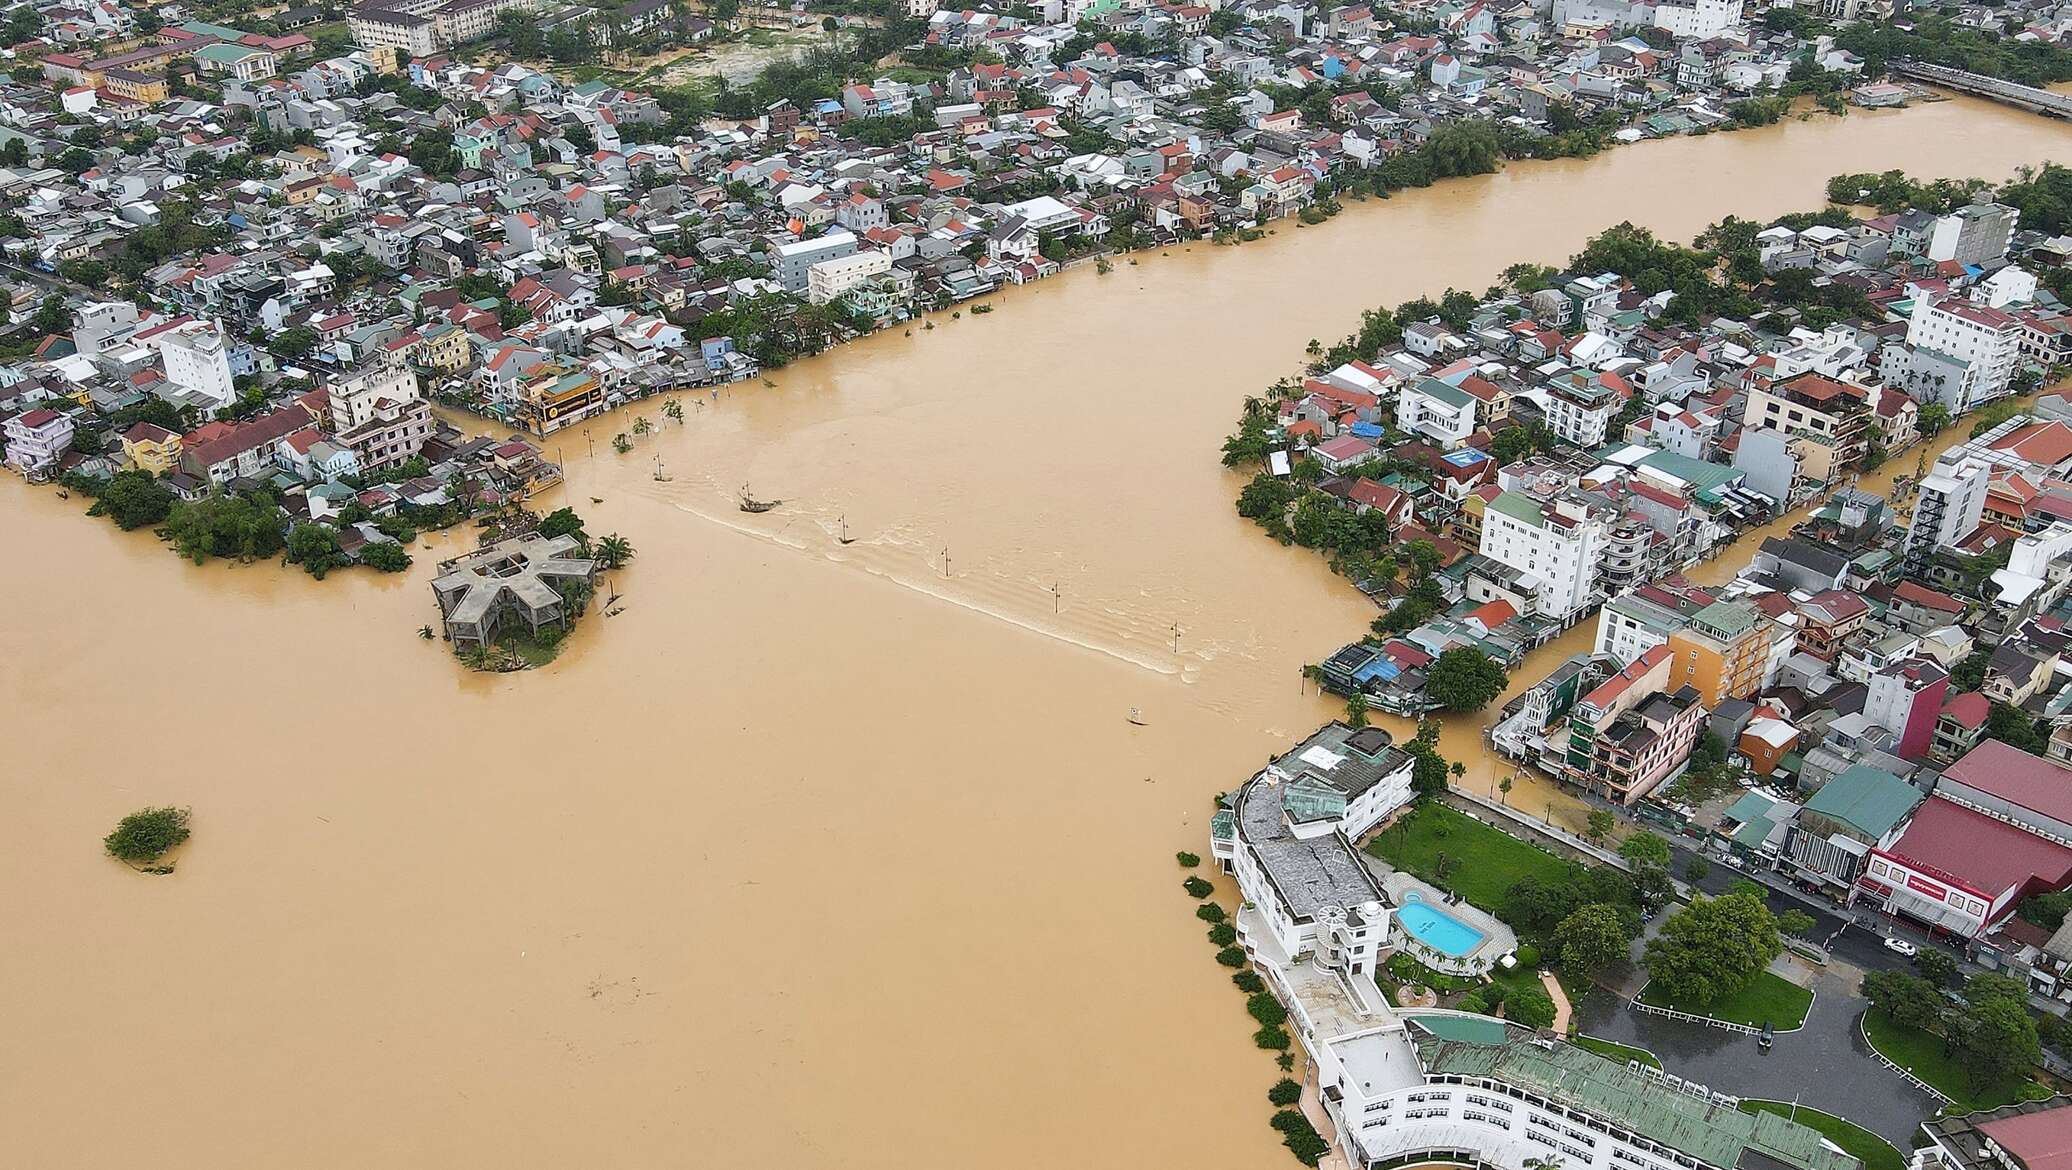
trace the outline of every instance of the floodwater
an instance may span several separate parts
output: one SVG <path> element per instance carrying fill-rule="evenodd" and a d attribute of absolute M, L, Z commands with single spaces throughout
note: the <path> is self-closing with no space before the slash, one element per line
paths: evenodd
<path fill-rule="evenodd" d="M 1881 168 L 1999 177 L 2072 146 L 2063 124 L 1962 101 L 1623 149 L 1593 161 L 1533 165 L 1350 209 L 1340 220 L 1233 250 L 1199 246 L 1013 291 L 995 313 L 882 336 L 704 401 L 619 456 L 607 444 L 625 416 L 555 438 L 571 470 L 564 501 L 638 547 L 619 617 L 592 616 L 556 665 L 521 676 L 469 676 L 414 631 L 435 616 L 425 579 L 462 536 L 438 538 L 400 578 L 347 573 L 320 584 L 273 565 L 196 567 L 10 478 L 0 490 L 0 536 L 12 553 L 5 594 L 0 929 L 0 1112 L 12 1164 L 68 1168 L 142 1158 L 170 1166 L 1281 1166 L 1264 1092 L 1276 1074 L 1178 886 L 1175 849 L 1201 850 L 1212 798 L 1336 709 L 1303 686 L 1298 670 L 1364 628 L 1373 610 L 1307 552 L 1276 547 L 1231 510 L 1238 480 L 1215 462 L 1240 398 L 1292 369 L 1308 339 L 1343 335 L 1363 308 L 1457 285 L 1478 290 L 1517 259 L 1562 260 L 1594 230 L 1626 218 L 1686 239 L 1712 219 L 1814 207 L 1830 173 Z M 100 856 L 98 839 L 124 811 L 160 802 L 192 805 L 195 836 L 172 877 L 141 877 Z M 786 506 L 758 517 L 732 506 L 742 484 Z M 1472 720 L 1451 731 L 1486 784 Z"/>

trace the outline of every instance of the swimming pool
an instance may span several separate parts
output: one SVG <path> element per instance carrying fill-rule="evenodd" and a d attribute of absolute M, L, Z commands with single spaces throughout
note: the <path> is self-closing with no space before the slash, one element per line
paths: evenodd
<path fill-rule="evenodd" d="M 1404 930 L 1424 944 L 1450 957 L 1463 958 L 1473 953 L 1485 941 L 1485 934 L 1426 902 L 1420 894 L 1410 891 L 1396 911 L 1397 918 Z"/>

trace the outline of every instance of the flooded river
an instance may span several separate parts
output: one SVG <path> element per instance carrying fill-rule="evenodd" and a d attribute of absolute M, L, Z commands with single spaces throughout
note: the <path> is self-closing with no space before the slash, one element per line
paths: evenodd
<path fill-rule="evenodd" d="M 102 1166 L 137 1157 L 172 1166 L 1258 1167 L 1284 1165 L 1263 1094 L 1275 1073 L 1179 889 L 1173 851 L 1200 848 L 1213 797 L 1336 709 L 1303 687 L 1298 669 L 1364 628 L 1373 610 L 1307 552 L 1277 547 L 1236 516 L 1216 451 L 1242 397 L 1291 369 L 1308 339 L 1342 336 L 1362 308 L 1456 285 L 1479 290 L 1517 259 L 1563 260 L 1594 230 L 1626 218 L 1683 239 L 1727 212 L 1757 217 L 1816 205 L 1830 173 L 1903 166 L 1922 174 L 2001 176 L 2072 147 L 2063 124 L 1966 101 L 1627 148 L 1592 161 L 1534 165 L 1352 208 L 1339 220 L 1232 250 L 1198 246 L 1012 291 L 992 314 L 874 339 L 704 401 L 620 457 L 607 444 L 625 418 L 555 437 L 570 470 L 563 499 L 640 550 L 615 581 L 625 613 L 590 619 L 555 666 L 522 676 L 469 676 L 413 631 L 435 615 L 425 583 L 441 537 L 399 578 L 347 572 L 321 584 L 273 565 L 198 568 L 9 477 L 0 488 L 0 531 L 8 549 L 0 872 L 0 997 L 9 1005 L 0 1082 L 10 1161 L 36 1167 Z M 172 878 L 143 878 L 100 856 L 98 840 L 121 814 L 149 802 L 193 805 L 195 839 Z M 1488 784 L 1474 720 L 1461 720 L 1448 740 Z M 732 507 L 742 484 L 786 506 L 758 517 Z"/>

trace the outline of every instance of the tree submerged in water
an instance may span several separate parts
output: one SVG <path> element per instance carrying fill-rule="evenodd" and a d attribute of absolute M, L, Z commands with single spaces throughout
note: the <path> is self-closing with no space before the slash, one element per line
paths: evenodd
<path fill-rule="evenodd" d="M 171 867 L 155 865 L 167 853 L 189 838 L 189 810 L 171 807 L 145 808 L 125 816 L 113 831 L 104 838 L 104 844 L 109 854 L 126 863 L 149 872 L 171 872 Z"/>

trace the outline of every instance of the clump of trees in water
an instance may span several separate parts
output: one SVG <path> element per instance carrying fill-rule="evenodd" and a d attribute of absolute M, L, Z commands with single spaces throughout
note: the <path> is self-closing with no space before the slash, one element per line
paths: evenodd
<path fill-rule="evenodd" d="M 143 809 L 125 816 L 104 839 L 104 846 L 110 855 L 144 872 L 169 873 L 173 867 L 160 863 L 166 854 L 190 838 L 189 810 L 167 806 Z"/>

